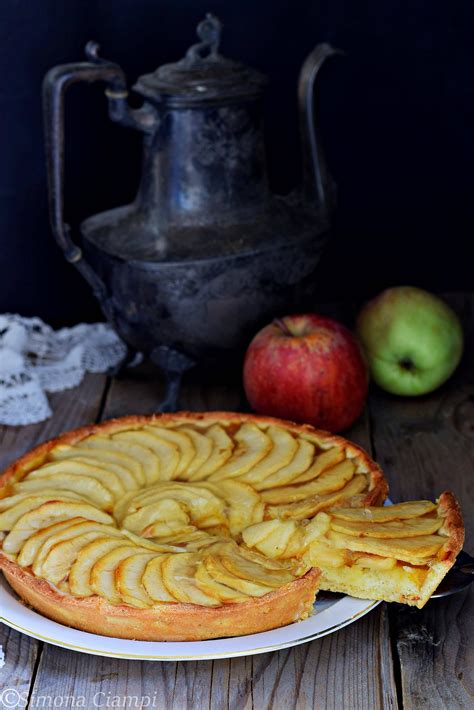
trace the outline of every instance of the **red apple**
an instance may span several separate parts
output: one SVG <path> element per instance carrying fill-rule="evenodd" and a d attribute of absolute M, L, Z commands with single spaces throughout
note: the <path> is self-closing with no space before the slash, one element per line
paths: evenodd
<path fill-rule="evenodd" d="M 350 426 L 361 413 L 364 406 L 368 384 L 368 372 L 357 341 L 348 329 L 336 321 L 316 314 L 287 316 L 273 321 L 256 334 L 249 346 L 245 358 L 243 375 L 245 392 L 252 408 L 258 412 L 296 421 L 309 423 L 319 428 L 337 432 Z"/>

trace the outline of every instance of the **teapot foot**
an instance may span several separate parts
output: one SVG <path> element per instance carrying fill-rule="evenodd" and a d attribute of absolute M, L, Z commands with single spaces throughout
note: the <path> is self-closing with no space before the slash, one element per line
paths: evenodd
<path fill-rule="evenodd" d="M 129 366 L 133 366 L 139 362 L 140 362 L 141 355 L 134 349 L 127 345 L 125 354 L 121 360 L 115 365 L 109 369 L 107 373 L 109 377 L 117 379 L 121 379 L 126 373 L 126 371 Z"/>
<path fill-rule="evenodd" d="M 196 365 L 196 361 L 183 353 L 166 346 L 158 346 L 151 351 L 150 356 L 151 361 L 164 373 L 165 379 L 165 394 L 163 399 L 156 411 L 160 413 L 173 412 L 177 411 L 182 377 L 190 369 Z"/>

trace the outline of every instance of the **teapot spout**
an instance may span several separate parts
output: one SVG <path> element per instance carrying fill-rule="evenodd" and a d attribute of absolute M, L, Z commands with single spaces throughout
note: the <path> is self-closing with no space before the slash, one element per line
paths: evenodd
<path fill-rule="evenodd" d="M 305 201 L 317 207 L 324 216 L 329 217 L 335 205 L 336 197 L 336 186 L 327 168 L 321 138 L 319 127 L 315 119 L 315 106 L 317 102 L 315 95 L 315 83 L 320 70 L 326 59 L 337 54 L 344 54 L 341 50 L 335 49 L 330 44 L 324 43 L 316 46 L 306 59 L 300 72 L 298 87 L 298 100 L 302 150 L 303 176 L 303 196 Z"/>

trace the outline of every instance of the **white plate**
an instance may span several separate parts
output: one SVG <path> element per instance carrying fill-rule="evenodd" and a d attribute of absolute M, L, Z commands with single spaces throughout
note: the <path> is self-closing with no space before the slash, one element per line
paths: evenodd
<path fill-rule="evenodd" d="M 239 637 L 197 642 L 152 642 L 117 639 L 83 632 L 52 621 L 23 605 L 0 573 L 0 621 L 12 628 L 34 638 L 68 649 L 100 656 L 157 661 L 207 660 L 259 654 L 305 643 L 338 630 L 364 615 L 381 602 L 362 600 L 340 595 L 328 595 L 326 599 L 315 602 L 313 615 L 305 621 L 295 623 L 271 631 Z"/>

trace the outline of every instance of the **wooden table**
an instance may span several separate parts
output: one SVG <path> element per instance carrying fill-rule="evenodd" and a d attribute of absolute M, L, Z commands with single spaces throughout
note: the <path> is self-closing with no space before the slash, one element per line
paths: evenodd
<path fill-rule="evenodd" d="M 0 688 L 12 688 L 20 692 L 20 707 L 43 707 L 109 707 L 178 709 L 303 708 L 350 710 L 357 708 L 474 708 L 474 586 L 469 590 L 449 598 L 433 600 L 421 611 L 396 604 L 383 604 L 358 622 L 325 638 L 290 649 L 251 657 L 216 661 L 159 663 L 99 658 L 62 649 L 33 640 L 0 624 L 0 641 L 6 654 L 6 664 L 0 671 Z M 463 319 L 468 342 L 464 362 L 450 382 L 435 393 L 412 401 L 389 396 L 373 388 L 365 414 L 346 435 L 364 446 L 383 467 L 388 477 L 393 501 L 434 497 L 446 488 L 453 490 L 460 500 L 466 519 L 468 552 L 474 552 L 474 296 L 454 295 L 448 299 Z M 151 413 L 162 395 L 162 386 L 137 370 L 118 381 L 99 375 L 88 375 L 77 389 L 51 396 L 54 416 L 42 424 L 1 430 L 1 464 L 6 464 L 32 446 L 60 432 L 93 421 L 133 413 Z M 241 391 L 234 386 L 201 386 L 191 383 L 184 388 L 181 405 L 189 410 L 241 409 L 246 407 Z M 329 313 L 348 318 L 348 311 L 330 308 Z"/>

